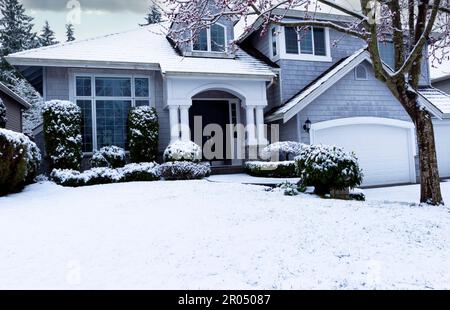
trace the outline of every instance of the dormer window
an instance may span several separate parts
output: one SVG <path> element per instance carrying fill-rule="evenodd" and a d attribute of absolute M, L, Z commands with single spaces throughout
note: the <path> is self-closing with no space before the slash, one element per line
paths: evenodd
<path fill-rule="evenodd" d="M 200 31 L 197 37 L 194 41 L 192 47 L 192 51 L 216 52 L 226 52 L 226 29 L 223 25 L 219 24 L 215 24 L 207 28 Z"/>
<path fill-rule="evenodd" d="M 308 27 L 299 31 L 294 27 L 284 27 L 284 52 L 282 58 L 290 59 L 307 60 L 327 61 L 331 61 L 329 38 L 329 33 L 327 28 L 317 27 Z"/>

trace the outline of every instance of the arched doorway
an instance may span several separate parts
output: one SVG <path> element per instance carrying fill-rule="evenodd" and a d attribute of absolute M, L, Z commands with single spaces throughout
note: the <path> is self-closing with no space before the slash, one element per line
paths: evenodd
<path fill-rule="evenodd" d="M 237 125 L 241 123 L 241 100 L 236 96 L 228 92 L 220 90 L 209 90 L 198 93 L 192 97 L 192 105 L 189 110 L 189 125 L 191 133 L 191 140 L 203 147 L 203 159 L 210 162 L 212 166 L 218 167 L 219 166 L 242 165 L 242 161 L 239 157 L 238 149 L 241 144 Z"/>

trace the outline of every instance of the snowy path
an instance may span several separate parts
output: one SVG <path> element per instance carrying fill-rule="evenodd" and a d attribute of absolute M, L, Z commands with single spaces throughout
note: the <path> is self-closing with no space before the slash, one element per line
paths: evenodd
<path fill-rule="evenodd" d="M 411 206 L 407 204 L 349 202 L 317 199 L 310 196 L 286 197 L 280 193 L 264 191 L 263 187 L 201 181 L 116 184 L 75 189 L 62 188 L 50 183 L 32 185 L 23 193 L 0 199 L 0 289 L 219 289 L 311 289 L 392 288 L 397 289 L 450 288 L 450 214 L 447 208 Z"/>

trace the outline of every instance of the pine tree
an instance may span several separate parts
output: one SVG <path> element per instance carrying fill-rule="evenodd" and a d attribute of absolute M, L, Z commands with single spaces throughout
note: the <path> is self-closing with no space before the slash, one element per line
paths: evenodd
<path fill-rule="evenodd" d="M 11 84 L 17 75 L 12 67 L 4 60 L 4 56 L 32 48 L 37 47 L 38 42 L 36 33 L 32 31 L 33 27 L 33 18 L 27 15 L 23 6 L 18 0 L 0 0 L 0 55 L 1 59 L 0 68 L 0 80 L 7 84 Z"/>
<path fill-rule="evenodd" d="M 73 24 L 70 23 L 66 25 L 66 32 L 67 42 L 75 41 L 76 39 L 74 35 L 74 28 Z"/>
<path fill-rule="evenodd" d="M 56 39 L 55 36 L 55 32 L 51 29 L 48 21 L 46 21 L 39 37 L 39 39 L 41 46 L 50 46 L 59 43 Z"/>
<path fill-rule="evenodd" d="M 145 16 L 145 20 L 146 22 L 141 26 L 144 26 L 161 22 L 162 18 L 162 15 L 159 9 L 158 8 L 154 3 L 149 9 L 149 11 L 146 17 Z"/>

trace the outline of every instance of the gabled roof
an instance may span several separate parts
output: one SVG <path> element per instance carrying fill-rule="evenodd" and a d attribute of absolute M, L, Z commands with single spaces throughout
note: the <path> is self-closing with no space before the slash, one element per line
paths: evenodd
<path fill-rule="evenodd" d="M 420 97 L 420 102 L 423 103 L 427 102 L 431 103 L 435 111 L 432 112 L 435 116 L 441 119 L 446 118 L 450 118 L 450 95 L 447 94 L 435 88 L 430 86 L 430 87 L 421 88 L 418 90 Z"/>
<path fill-rule="evenodd" d="M 308 85 L 301 90 L 284 104 L 267 114 L 266 119 L 268 122 L 279 120 L 283 120 L 284 123 L 288 121 L 338 81 L 363 61 L 370 61 L 370 57 L 368 53 L 365 49 L 361 49 L 352 55 L 337 62 L 321 75 Z"/>
<path fill-rule="evenodd" d="M 173 74 L 194 73 L 210 75 L 235 75 L 250 76 L 268 80 L 275 76 L 270 67 L 261 61 L 251 56 L 239 48 L 234 58 L 215 58 L 183 57 L 178 54 L 166 38 L 167 28 L 165 24 L 155 24 L 128 31 L 84 40 L 74 41 L 12 54 L 6 57 L 7 61 L 12 65 L 29 66 L 89 67 L 96 68 L 114 68 L 160 70 L 165 74 Z"/>
<path fill-rule="evenodd" d="M 31 107 L 30 103 L 17 94 L 8 87 L 1 82 L 0 83 L 0 91 L 6 94 L 17 102 L 21 105 L 24 107 L 22 108 L 28 109 Z"/>

